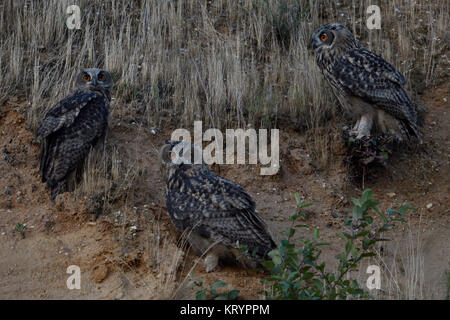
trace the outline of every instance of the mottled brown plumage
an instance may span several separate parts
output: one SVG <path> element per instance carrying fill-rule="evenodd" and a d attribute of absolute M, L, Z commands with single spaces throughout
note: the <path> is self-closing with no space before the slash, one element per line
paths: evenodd
<path fill-rule="evenodd" d="M 99 69 L 85 69 L 76 76 L 76 90 L 69 96 L 59 102 L 49 110 L 37 128 L 36 137 L 42 137 L 40 157 L 40 171 L 42 178 L 42 182 L 46 182 L 51 191 L 51 199 L 54 200 L 56 196 L 68 190 L 68 183 L 74 178 L 74 174 L 82 169 L 85 160 L 91 149 L 104 142 L 108 126 L 110 93 L 112 82 L 109 72 Z"/>
<path fill-rule="evenodd" d="M 382 132 L 390 132 L 400 139 L 399 131 L 404 133 L 408 138 L 415 137 L 421 142 L 421 136 L 418 128 L 420 122 L 417 116 L 417 108 L 402 87 L 405 83 L 405 77 L 391 65 L 379 56 L 361 47 L 352 35 L 351 31 L 339 24 L 327 24 L 317 29 L 311 36 L 311 47 L 314 51 L 317 64 L 330 84 L 338 100 L 345 109 L 359 118 L 352 132 L 359 138 L 370 135 L 374 119 Z"/>
<path fill-rule="evenodd" d="M 174 225 L 181 231 L 187 231 L 190 244 L 197 255 L 203 255 L 207 250 L 205 262 L 208 271 L 214 270 L 219 259 L 224 260 L 234 259 L 235 257 L 230 248 L 236 247 L 237 242 L 241 247 L 247 247 L 249 253 L 256 253 L 256 257 L 261 257 L 275 247 L 275 243 L 265 223 L 255 212 L 255 203 L 251 196 L 240 186 L 232 181 L 221 177 L 211 172 L 205 164 L 192 164 L 195 154 L 199 155 L 197 159 L 202 160 L 200 148 L 193 146 L 188 150 L 191 145 L 185 142 L 173 142 L 169 141 L 161 148 L 159 157 L 162 174 L 166 183 L 166 201 L 168 212 Z"/>

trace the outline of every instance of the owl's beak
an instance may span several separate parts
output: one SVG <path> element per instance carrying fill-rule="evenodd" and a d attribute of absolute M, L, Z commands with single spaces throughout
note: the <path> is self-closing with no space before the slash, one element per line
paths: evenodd
<path fill-rule="evenodd" d="M 317 48 L 318 44 L 317 40 L 314 38 L 312 38 L 308 45 L 308 49 L 311 50 L 315 50 Z"/>

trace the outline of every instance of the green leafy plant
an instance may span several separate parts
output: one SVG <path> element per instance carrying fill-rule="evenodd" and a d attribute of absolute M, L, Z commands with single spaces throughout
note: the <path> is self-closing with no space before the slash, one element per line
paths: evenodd
<path fill-rule="evenodd" d="M 215 280 L 210 284 L 209 293 L 207 288 L 202 289 L 196 292 L 196 300 L 236 300 L 239 294 L 240 290 L 232 290 L 221 293 L 217 291 L 219 288 L 224 288 L 229 285 L 220 280 Z M 195 283 L 197 286 L 202 287 L 203 283 L 200 281 Z"/>
<path fill-rule="evenodd" d="M 25 238 L 25 231 L 27 227 L 27 224 L 25 223 L 17 223 L 15 228 L 16 232 L 17 232 L 21 234 L 22 238 Z"/>
<path fill-rule="evenodd" d="M 298 219 L 306 215 L 301 211 L 313 203 L 304 203 L 296 193 L 297 212 L 290 217 L 292 224 L 286 231 L 287 238 L 281 241 L 279 247 L 269 253 L 271 259 L 264 262 L 264 266 L 272 273 L 264 281 L 271 289 L 262 293 L 269 299 L 311 299 L 315 300 L 326 299 L 370 298 L 370 294 L 365 290 L 361 288 L 356 280 L 347 279 L 349 273 L 357 270 L 361 261 L 375 255 L 374 248 L 375 242 L 388 240 L 381 237 L 382 233 L 390 229 L 395 221 L 403 221 L 402 216 L 411 207 L 403 206 L 398 210 L 388 209 L 386 214 L 382 213 L 377 206 L 381 203 L 373 198 L 372 190 L 368 189 L 363 192 L 361 199 L 352 199 L 354 205 L 351 216 L 344 223 L 351 231 L 338 234 L 346 242 L 343 251 L 336 255 L 339 264 L 336 272 L 327 272 L 325 262 L 320 262 L 321 247 L 330 244 L 319 241 L 320 235 L 319 229 L 314 229 L 312 240 L 300 238 L 301 248 L 296 248 L 293 238 L 299 228 L 311 229 L 310 225 L 297 223 Z M 374 212 L 381 218 L 381 225 L 376 225 L 373 218 L 369 213 Z"/>

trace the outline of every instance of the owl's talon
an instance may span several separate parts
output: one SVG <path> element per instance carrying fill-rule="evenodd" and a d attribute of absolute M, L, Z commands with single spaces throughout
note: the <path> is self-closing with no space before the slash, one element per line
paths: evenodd
<path fill-rule="evenodd" d="M 208 273 L 215 270 L 217 268 L 219 260 L 219 257 L 215 254 L 210 253 L 210 254 L 207 255 L 204 260 L 204 264 L 206 268 L 206 272 Z"/>
<path fill-rule="evenodd" d="M 370 134 L 363 133 L 359 133 L 356 137 L 357 140 L 360 140 L 366 138 L 370 138 Z"/>

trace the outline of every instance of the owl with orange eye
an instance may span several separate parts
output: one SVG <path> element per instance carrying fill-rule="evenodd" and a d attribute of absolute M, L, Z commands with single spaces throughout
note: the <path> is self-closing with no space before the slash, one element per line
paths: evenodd
<path fill-rule="evenodd" d="M 406 81 L 403 75 L 390 64 L 381 57 L 361 47 L 350 30 L 339 24 L 335 23 L 324 25 L 313 32 L 311 36 L 309 47 L 314 53 L 316 62 L 332 89 L 342 107 L 358 120 L 350 133 L 358 139 L 370 136 L 377 132 L 391 135 L 397 140 L 402 142 L 405 138 L 410 141 L 422 142 L 420 131 L 421 122 L 418 117 L 417 108 L 403 88 Z"/>
<path fill-rule="evenodd" d="M 183 233 L 195 254 L 204 258 L 206 272 L 214 271 L 221 263 L 229 264 L 237 263 L 247 267 L 260 267 L 261 260 L 266 254 L 276 247 L 275 241 L 266 224 L 256 212 L 256 204 L 252 197 L 238 184 L 215 174 L 203 163 L 202 150 L 197 146 L 184 141 L 166 141 L 159 153 L 159 162 L 161 174 L 166 185 L 166 204 L 168 213 L 174 226 Z"/>
<path fill-rule="evenodd" d="M 95 149 L 100 150 L 106 138 L 108 126 L 111 91 L 113 83 L 110 73 L 106 70 L 95 68 L 88 68 L 78 73 L 75 79 L 75 89 L 72 94 L 60 101 L 47 111 L 37 128 L 36 137 L 41 138 L 41 147 L 39 161 L 40 172 L 42 179 L 50 190 L 50 197 L 53 201 L 57 195 L 73 189 L 81 175 L 85 161 L 90 152 Z"/>

